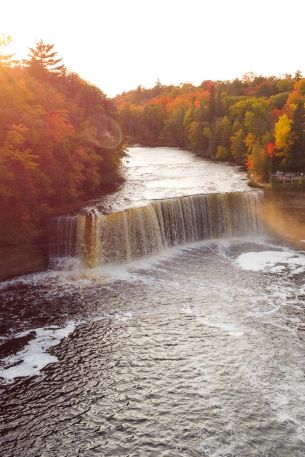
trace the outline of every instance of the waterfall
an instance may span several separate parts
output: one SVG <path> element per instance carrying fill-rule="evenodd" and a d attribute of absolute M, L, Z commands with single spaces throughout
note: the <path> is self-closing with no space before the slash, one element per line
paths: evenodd
<path fill-rule="evenodd" d="M 60 217 L 52 218 L 49 223 L 49 255 L 51 262 L 55 259 L 63 257 L 74 257 L 76 254 L 76 237 L 78 222 L 78 216 L 62 216 Z"/>
<path fill-rule="evenodd" d="M 108 214 L 101 214 L 95 209 L 86 210 L 77 216 L 54 218 L 50 225 L 50 251 L 51 265 L 57 264 L 58 259 L 68 257 L 78 257 L 84 266 L 91 267 L 103 264 L 128 262 L 141 257 L 155 254 L 166 248 L 206 239 L 223 238 L 253 234 L 258 234 L 261 230 L 259 211 L 262 195 L 262 191 L 250 191 L 246 192 L 233 192 L 222 194 L 204 194 L 166 199 L 153 201 L 145 206 L 131 208 Z"/>

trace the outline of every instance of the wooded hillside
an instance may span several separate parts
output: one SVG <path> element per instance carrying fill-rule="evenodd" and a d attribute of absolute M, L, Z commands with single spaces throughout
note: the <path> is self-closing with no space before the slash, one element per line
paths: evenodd
<path fill-rule="evenodd" d="M 246 167 L 261 180 L 268 180 L 271 173 L 276 170 L 305 172 L 305 81 L 299 71 L 294 76 L 286 75 L 282 78 L 257 76 L 251 73 L 245 75 L 242 80 L 226 81 L 205 81 L 198 87 L 188 84 L 166 86 L 158 82 L 151 90 L 141 87 L 118 96 L 114 100 L 118 109 L 123 130 L 130 142 L 153 146 L 158 145 L 176 146 L 192 150 L 208 158 L 225 161 L 231 161 Z"/>
<path fill-rule="evenodd" d="M 45 235 L 46 219 L 72 203 L 83 202 L 90 197 L 100 195 L 114 188 L 120 181 L 119 169 L 122 152 L 122 135 L 116 119 L 116 108 L 101 90 L 81 79 L 77 74 L 69 73 L 58 58 L 52 46 L 39 41 L 34 48 L 30 50 L 29 58 L 22 62 L 14 61 L 13 56 L 5 55 L 5 43 L 2 39 L 2 51 L 0 61 L 0 245 L 29 243 Z"/>

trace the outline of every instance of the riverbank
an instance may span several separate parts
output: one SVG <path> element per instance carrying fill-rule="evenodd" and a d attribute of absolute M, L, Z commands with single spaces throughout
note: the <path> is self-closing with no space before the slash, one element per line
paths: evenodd
<path fill-rule="evenodd" d="M 12 246 L 0 247 L 0 257 L 2 260 L 0 263 L 0 281 L 1 281 L 25 274 L 34 273 L 40 271 L 46 270 L 48 264 L 47 257 L 47 245 L 42 246 L 24 245 L 19 246 Z"/>
<path fill-rule="evenodd" d="M 249 176 L 249 179 L 248 184 L 250 187 L 259 188 L 265 190 L 271 190 L 271 184 L 269 183 L 262 182 L 256 179 L 252 176 Z"/>

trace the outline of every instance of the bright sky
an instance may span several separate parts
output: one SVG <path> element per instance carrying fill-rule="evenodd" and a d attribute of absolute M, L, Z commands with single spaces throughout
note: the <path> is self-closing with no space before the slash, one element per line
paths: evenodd
<path fill-rule="evenodd" d="M 12 35 L 14 39 L 13 48 L 19 58 L 27 56 L 27 46 L 33 46 L 36 39 L 42 38 L 45 42 L 54 44 L 65 65 L 71 70 L 100 87 L 109 96 L 143 85 L 147 87 L 154 85 L 158 77 L 165 84 L 187 82 L 199 84 L 205 79 L 232 79 L 250 71 L 265 75 L 293 73 L 300 68 L 305 74 L 305 30 L 304 26 L 305 0 L 299 0 L 99 0 L 0 0 L 0 32 Z"/>

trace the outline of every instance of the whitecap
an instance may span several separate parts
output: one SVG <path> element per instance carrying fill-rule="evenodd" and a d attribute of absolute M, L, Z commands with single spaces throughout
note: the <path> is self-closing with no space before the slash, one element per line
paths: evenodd
<path fill-rule="evenodd" d="M 292 275 L 300 274 L 305 272 L 305 256 L 300 253 L 292 251 L 284 251 L 272 251 L 250 252 L 241 254 L 236 260 L 236 264 L 241 268 L 245 270 L 256 271 L 262 271 L 272 273 L 280 273 L 288 270 L 289 274 Z"/>
<path fill-rule="evenodd" d="M 75 330 L 76 326 L 75 321 L 69 321 L 65 327 L 52 326 L 44 328 L 33 329 L 16 334 L 15 337 L 25 337 L 31 333 L 35 335 L 34 339 L 30 340 L 22 350 L 1 360 L 0 377 L 7 383 L 13 382 L 16 378 L 34 376 L 40 374 L 41 370 L 49 364 L 58 362 L 57 357 L 48 353 L 48 349 L 59 344 L 61 340 L 67 337 Z"/>

